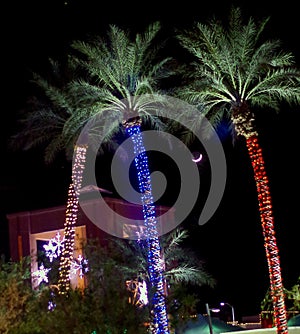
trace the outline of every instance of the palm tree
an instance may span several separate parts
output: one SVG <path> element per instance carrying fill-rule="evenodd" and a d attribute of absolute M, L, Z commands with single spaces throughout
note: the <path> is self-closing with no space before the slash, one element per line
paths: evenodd
<path fill-rule="evenodd" d="M 168 333 L 168 323 L 163 284 L 161 252 L 156 225 L 155 208 L 152 195 L 151 182 L 147 156 L 145 150 L 141 133 L 142 123 L 153 124 L 159 129 L 160 123 L 159 118 L 152 114 L 158 114 L 157 104 L 161 99 L 158 84 L 160 80 L 171 74 L 163 69 L 170 58 L 157 59 L 157 50 L 152 44 L 160 29 L 160 24 L 156 22 L 149 26 L 143 35 L 137 34 L 133 43 L 128 33 L 113 25 L 110 26 L 108 40 L 98 39 L 92 40 L 88 43 L 76 41 L 71 45 L 82 57 L 72 57 L 73 62 L 78 63 L 88 74 L 88 80 L 73 82 L 72 89 L 82 100 L 95 108 L 100 113 L 108 112 L 117 114 L 117 118 L 111 125 L 111 131 L 101 128 L 109 134 L 119 128 L 120 122 L 123 126 L 125 133 L 133 141 L 136 166 L 146 231 L 145 237 L 147 241 L 149 273 L 151 277 L 150 281 L 155 292 L 152 299 L 153 327 L 154 333 Z"/>
<path fill-rule="evenodd" d="M 289 289 L 284 289 L 285 294 L 285 298 L 288 312 L 294 312 L 296 313 L 300 311 L 300 282 L 299 277 L 298 279 L 295 285 L 294 285 Z M 268 289 L 262 301 L 260 306 L 262 311 L 267 311 L 264 313 L 268 314 L 272 308 L 272 298 L 271 296 L 270 289 Z"/>
<path fill-rule="evenodd" d="M 80 79 L 69 80 L 65 85 L 56 87 L 36 74 L 35 80 L 39 87 L 43 89 L 52 105 L 43 108 L 33 109 L 33 112 L 27 115 L 25 130 L 20 134 L 30 144 L 42 141 L 46 133 L 49 137 L 48 125 L 53 131 L 52 140 L 47 148 L 47 152 L 55 152 L 64 148 L 69 152 L 70 144 L 75 146 L 73 164 L 73 181 L 70 186 L 67 207 L 65 227 L 65 236 L 67 240 L 61 259 L 61 267 L 59 285 L 61 293 L 65 293 L 69 290 L 70 281 L 69 274 L 74 238 L 74 225 L 77 219 L 78 201 L 81 185 L 86 153 L 89 145 L 99 138 L 105 138 L 104 142 L 110 142 L 116 132 L 120 132 L 120 124 L 124 128 L 123 134 L 132 137 L 134 144 L 136 157 L 135 162 L 137 167 L 146 228 L 149 254 L 148 258 L 153 288 L 156 290 L 152 301 L 155 327 L 155 333 L 168 333 L 168 323 L 163 290 L 163 281 L 158 234 L 156 230 L 155 209 L 152 197 L 150 175 L 147 164 L 147 160 L 140 130 L 142 124 L 151 124 L 160 129 L 160 121 L 154 114 L 158 112 L 156 103 L 161 99 L 158 86 L 160 80 L 171 74 L 163 69 L 170 58 L 159 59 L 158 54 L 159 49 L 154 46 L 160 27 L 160 23 L 156 22 L 149 25 L 143 34 L 137 34 L 133 40 L 128 32 L 111 24 L 106 38 L 97 37 L 88 42 L 74 41 L 71 46 L 75 53 L 69 55 L 70 67 L 74 75 L 80 75 Z M 105 123 L 80 136 L 78 141 L 79 133 L 90 120 L 99 115 L 104 118 Z M 40 135 L 39 129 L 46 130 Z M 15 142 L 19 139 L 16 135 Z"/>
<path fill-rule="evenodd" d="M 278 111 L 281 103 L 296 104 L 300 103 L 300 72 L 294 67 L 295 63 L 293 55 L 280 49 L 280 42 L 276 40 L 261 42 L 260 37 L 269 18 L 265 19 L 258 25 L 251 17 L 245 25 L 243 22 L 240 8 L 231 8 L 228 28 L 213 17 L 207 24 L 197 23 L 194 30 L 184 30 L 177 32 L 179 43 L 194 57 L 188 83 L 179 93 L 181 97 L 196 105 L 205 104 L 205 114 L 216 126 L 225 113 L 230 117 L 235 135 L 244 137 L 253 169 L 257 190 L 259 209 L 264 239 L 264 243 L 269 271 L 270 284 L 272 293 L 274 315 L 278 333 L 287 333 L 287 322 L 280 264 L 274 229 L 274 222 L 269 184 L 266 172 L 265 165 L 254 122 L 258 107 L 266 107 Z"/>
<path fill-rule="evenodd" d="M 52 164 L 62 151 L 65 151 L 66 159 L 71 160 L 74 152 L 74 162 L 72 166 L 73 179 L 70 184 L 68 192 L 64 230 L 65 241 L 61 261 L 60 270 L 59 293 L 66 294 L 70 287 L 70 281 L 69 276 L 73 255 L 74 248 L 75 226 L 77 220 L 79 191 L 81 187 L 82 178 L 87 148 L 87 143 L 76 144 L 76 142 L 81 130 L 91 115 L 91 110 L 84 106 L 77 103 L 76 99 L 68 87 L 68 82 L 75 79 L 76 72 L 73 66 L 64 67 L 53 59 L 49 59 L 52 76 L 46 79 L 41 75 L 34 72 L 32 81 L 38 89 L 38 97 L 34 96 L 29 99 L 25 109 L 19 121 L 21 125 L 20 131 L 13 135 L 10 143 L 14 149 L 20 149 L 29 150 L 41 146 L 44 150 L 44 160 L 46 164 Z"/>
<path fill-rule="evenodd" d="M 191 295 L 190 291 L 192 287 L 201 287 L 205 285 L 210 287 L 214 287 L 216 283 L 215 279 L 206 271 L 203 261 L 189 248 L 184 245 L 188 235 L 188 230 L 178 227 L 167 234 L 160 236 L 160 241 L 163 252 L 163 267 L 164 285 L 169 304 L 168 305 L 170 310 L 174 310 L 173 314 L 174 324 L 179 321 L 188 319 L 192 315 L 190 311 L 195 311 L 197 299 Z M 111 237 L 109 245 L 113 249 L 117 249 L 119 256 L 115 258 L 116 264 L 115 264 L 127 279 L 127 286 L 131 293 L 129 299 L 132 304 L 142 307 L 147 305 L 140 298 L 139 286 L 145 282 L 147 286 L 151 285 L 151 274 L 150 276 L 147 260 L 147 248 L 143 240 L 130 240 Z M 148 295 L 151 295 L 151 289 L 148 289 Z M 180 313 L 180 317 L 176 317 L 177 313 Z M 188 305 L 184 303 L 188 299 Z M 189 291 L 184 291 L 186 287 Z M 179 295 L 179 298 L 173 297 Z"/>
<path fill-rule="evenodd" d="M 188 236 L 188 230 L 178 227 L 167 234 L 160 236 L 161 246 L 163 250 L 164 268 L 164 277 L 169 287 L 178 283 L 191 284 L 198 286 L 207 285 L 211 287 L 215 286 L 215 281 L 211 275 L 207 273 L 204 267 L 204 264 L 190 248 L 187 248 L 182 245 Z M 150 277 L 147 264 L 147 248 L 144 247 L 143 240 L 132 240 L 116 238 L 112 238 L 111 242 L 117 246 L 124 258 L 129 260 L 125 261 L 122 267 L 124 272 L 130 277 L 145 279 L 150 283 Z"/>

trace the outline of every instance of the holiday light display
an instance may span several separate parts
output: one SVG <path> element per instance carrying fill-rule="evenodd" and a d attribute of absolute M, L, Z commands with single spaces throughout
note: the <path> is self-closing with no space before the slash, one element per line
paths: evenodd
<path fill-rule="evenodd" d="M 74 151 L 74 157 L 72 175 L 73 181 L 69 187 L 65 221 L 64 228 L 64 235 L 65 241 L 60 260 L 59 276 L 58 285 L 60 294 L 66 294 L 70 287 L 70 276 L 71 266 L 73 261 L 73 257 L 75 234 L 75 225 L 77 221 L 78 210 L 79 202 L 79 198 L 80 190 L 82 182 L 82 178 L 86 157 L 87 145 L 76 145 Z"/>
<path fill-rule="evenodd" d="M 49 259 L 50 263 L 53 263 L 53 259 L 57 259 L 61 255 L 61 251 L 64 246 L 64 237 L 62 240 L 58 231 L 55 237 L 49 240 L 48 244 L 44 245 L 43 247 L 45 250 L 45 256 Z M 83 258 L 81 254 L 80 254 L 77 259 L 74 259 L 71 264 L 71 268 L 70 277 L 78 274 L 81 279 L 83 278 L 84 274 L 88 272 L 88 260 Z M 35 280 L 38 287 L 42 282 L 49 283 L 48 273 L 50 272 L 52 268 L 46 268 L 42 262 L 38 270 L 37 270 L 32 273 L 33 280 Z M 52 289 L 59 287 L 55 285 L 50 285 L 50 297 L 48 303 L 48 310 L 52 311 L 56 308 L 55 297 L 56 295 Z"/>
<path fill-rule="evenodd" d="M 48 302 L 48 309 L 49 311 L 53 311 L 55 309 L 56 305 L 55 301 L 54 303 L 54 298 L 55 296 L 53 292 L 50 293 L 50 298 L 51 298 Z"/>
<path fill-rule="evenodd" d="M 71 266 L 70 276 L 74 276 L 75 275 L 78 273 L 80 278 L 83 278 L 84 274 L 88 272 L 89 268 L 88 267 L 88 260 L 83 258 L 81 254 L 79 254 L 78 258 L 73 260 Z"/>
<path fill-rule="evenodd" d="M 32 274 L 33 277 L 36 281 L 37 285 L 39 285 L 43 282 L 48 283 L 48 272 L 52 269 L 48 268 L 45 268 L 43 262 L 39 267 L 39 269 Z"/>
<path fill-rule="evenodd" d="M 148 297 L 147 286 L 146 281 L 142 280 L 141 282 L 138 278 L 133 280 L 127 280 L 126 282 L 126 286 L 127 292 L 128 290 L 130 294 L 128 299 L 129 303 L 142 307 L 148 304 Z"/>
<path fill-rule="evenodd" d="M 45 249 L 45 255 L 49 260 L 52 264 L 54 258 L 55 259 L 59 258 L 60 254 L 61 254 L 61 250 L 64 246 L 64 239 L 60 239 L 60 235 L 57 231 L 56 237 L 49 240 L 47 244 L 42 247 Z M 77 258 L 72 260 L 70 274 L 70 278 L 71 278 L 78 274 L 81 279 L 84 275 L 89 271 L 88 264 L 88 260 L 84 258 L 79 254 Z M 33 272 L 32 275 L 37 281 L 37 285 L 41 284 L 42 282 L 49 283 L 48 274 L 52 268 L 46 268 L 43 262 L 39 267 L 39 269 Z"/>
<path fill-rule="evenodd" d="M 264 160 L 262 155 L 262 151 L 258 143 L 257 136 L 250 136 L 246 141 L 247 146 L 254 173 L 258 195 L 259 208 L 264 238 L 264 244 L 268 263 L 272 300 L 273 298 L 274 312 L 274 321 L 275 319 L 278 334 L 280 333 L 284 334 L 288 333 L 286 313 L 283 288 L 281 275 L 280 262 L 274 228 L 272 206 L 268 180 L 264 166 Z"/>
<path fill-rule="evenodd" d="M 59 232 L 58 231 L 55 237 L 55 238 L 50 239 L 48 243 L 42 247 L 44 248 L 46 257 L 51 261 L 52 263 L 54 258 L 58 258 L 61 254 L 63 247 L 65 238 L 63 237 L 62 239 Z"/>
<path fill-rule="evenodd" d="M 151 303 L 151 307 L 153 315 L 153 319 L 151 329 L 153 333 L 158 334 L 164 333 L 165 334 L 169 333 L 167 312 L 164 291 L 164 287 L 163 270 L 161 258 L 161 250 L 158 237 L 156 216 L 155 207 L 153 203 L 150 174 L 147 157 L 143 143 L 142 135 L 140 129 L 141 121 L 138 117 L 134 119 L 123 123 L 123 126 L 125 126 L 126 132 L 132 140 L 134 145 L 135 164 L 137 171 L 137 175 L 143 210 L 144 222 L 146 229 L 146 238 L 148 249 L 148 268 L 150 279 L 150 284 L 154 291 Z"/>

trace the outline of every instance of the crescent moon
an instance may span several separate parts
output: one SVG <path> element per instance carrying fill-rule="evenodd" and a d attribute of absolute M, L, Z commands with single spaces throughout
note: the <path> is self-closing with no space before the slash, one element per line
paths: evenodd
<path fill-rule="evenodd" d="M 192 161 L 196 163 L 201 161 L 203 156 L 202 155 L 201 153 L 200 153 L 198 158 L 193 157 L 192 160 Z"/>

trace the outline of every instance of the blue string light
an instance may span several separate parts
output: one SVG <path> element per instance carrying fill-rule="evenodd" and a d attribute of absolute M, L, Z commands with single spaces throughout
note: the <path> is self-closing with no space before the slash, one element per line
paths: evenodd
<path fill-rule="evenodd" d="M 161 250 L 158 235 L 157 227 L 156 212 L 152 194 L 151 181 L 147 155 L 146 156 L 142 134 L 140 130 L 140 123 L 135 122 L 133 126 L 131 122 L 126 128 L 127 133 L 133 141 L 135 158 L 134 160 L 136 169 L 143 211 L 144 222 L 146 230 L 146 237 L 148 249 L 148 268 L 151 286 L 154 288 L 154 293 L 152 299 L 153 317 L 152 332 L 158 334 L 168 334 L 169 332 L 168 320 L 165 302 L 164 284 L 163 275 L 163 262 L 161 258 Z"/>

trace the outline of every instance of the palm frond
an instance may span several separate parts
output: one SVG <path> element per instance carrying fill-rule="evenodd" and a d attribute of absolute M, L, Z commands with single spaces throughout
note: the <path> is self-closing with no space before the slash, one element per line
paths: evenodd
<path fill-rule="evenodd" d="M 184 266 L 179 266 L 165 272 L 165 275 L 172 285 L 173 284 L 178 284 L 179 282 L 185 284 L 189 284 L 201 286 L 202 285 L 208 285 L 212 287 L 214 286 L 216 282 L 215 281 L 211 276 L 201 270 L 197 268 L 186 266 L 188 265 L 182 265 Z"/>
<path fill-rule="evenodd" d="M 198 22 L 193 29 L 176 32 L 179 43 L 194 56 L 194 60 L 190 63 L 191 71 L 186 86 L 176 91 L 179 97 L 196 106 L 203 104 L 206 107 L 202 109 L 208 117 L 215 117 L 217 108 L 221 111 L 225 104 L 229 112 L 246 109 L 241 107 L 247 104 L 247 108 L 264 107 L 272 108 L 278 111 L 282 102 L 299 105 L 300 99 L 299 83 L 300 73 L 295 66 L 294 54 L 280 50 L 281 44 L 280 40 L 268 40 L 261 43 L 261 36 L 270 18 L 265 18 L 257 23 L 251 16 L 248 21 L 244 23 L 240 7 L 232 7 L 228 19 L 228 25 L 214 19 L 205 24 Z M 251 132 L 254 125 L 253 122 L 247 129 Z M 213 124 L 216 119 L 212 119 Z"/>

